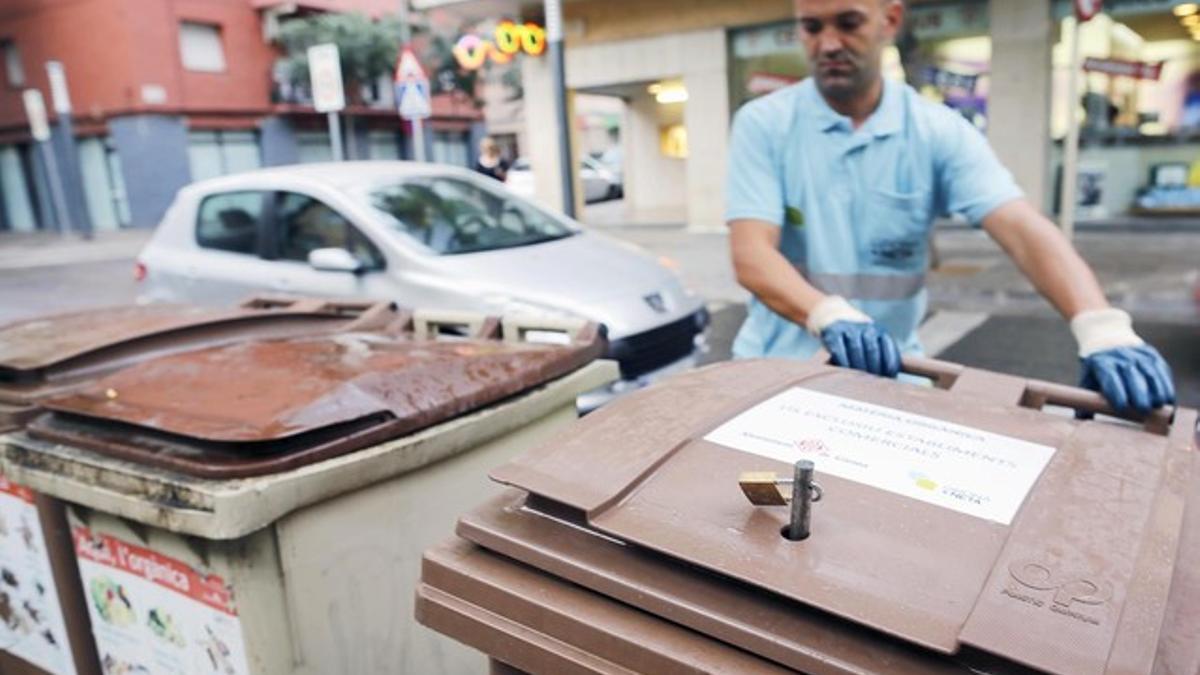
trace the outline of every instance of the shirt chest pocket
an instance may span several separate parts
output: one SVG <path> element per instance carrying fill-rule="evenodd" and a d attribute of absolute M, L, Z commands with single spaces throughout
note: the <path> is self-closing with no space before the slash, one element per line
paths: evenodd
<path fill-rule="evenodd" d="M 880 189 L 868 189 L 862 201 L 857 205 L 859 212 L 856 218 L 860 260 L 871 266 L 902 269 L 910 269 L 925 266 L 931 206 L 929 190 L 920 189 L 909 192 L 897 192 Z"/>

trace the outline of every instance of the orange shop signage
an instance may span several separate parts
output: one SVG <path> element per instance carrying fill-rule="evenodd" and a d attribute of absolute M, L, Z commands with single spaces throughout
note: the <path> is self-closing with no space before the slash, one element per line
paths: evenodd
<path fill-rule="evenodd" d="M 453 53 L 460 67 L 467 70 L 476 70 L 482 67 L 489 58 L 493 63 L 502 64 L 509 63 L 516 54 L 523 52 L 532 56 L 542 55 L 546 48 L 546 37 L 544 28 L 532 23 L 517 24 L 511 21 L 502 21 L 496 26 L 491 39 L 486 39 L 474 34 L 466 34 L 460 38 L 453 49 Z"/>

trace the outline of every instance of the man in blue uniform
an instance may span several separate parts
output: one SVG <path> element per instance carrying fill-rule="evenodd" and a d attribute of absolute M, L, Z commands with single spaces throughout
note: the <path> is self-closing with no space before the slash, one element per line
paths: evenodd
<path fill-rule="evenodd" d="M 921 98 L 908 86 L 881 78 L 881 54 L 901 26 L 905 10 L 901 0 L 795 0 L 801 35 L 813 73 L 807 80 L 746 104 L 736 115 L 732 132 L 727 215 L 733 260 L 739 283 L 755 294 L 734 344 L 734 357 L 808 357 L 824 345 L 838 364 L 893 378 L 898 373 L 900 353 L 920 353 L 916 329 L 928 306 L 924 284 L 931 220 L 940 213 L 959 213 L 988 232 L 1044 296 L 1067 318 L 1079 345 L 1084 385 L 1101 391 L 1115 409 L 1144 411 L 1175 402 L 1170 370 L 1157 351 L 1136 336 L 1128 313 L 1109 307 L 1092 271 L 1056 227 L 1029 203 L 989 147 L 983 135 L 952 110 Z"/>

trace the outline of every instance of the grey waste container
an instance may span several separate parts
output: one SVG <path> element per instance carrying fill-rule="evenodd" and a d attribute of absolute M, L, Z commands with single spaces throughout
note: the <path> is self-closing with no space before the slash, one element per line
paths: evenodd
<path fill-rule="evenodd" d="M 0 432 L 16 430 L 32 417 L 39 400 L 73 391 L 104 375 L 152 357 L 255 337 L 261 338 L 380 328 L 402 317 L 389 303 L 378 303 L 255 296 L 233 308 L 217 309 L 183 305 L 120 306 L 33 317 L 0 326 Z M 0 476 L 0 672 L 64 675 L 74 673 L 85 675 L 101 672 L 96 656 L 63 505 L 57 500 Z"/>
<path fill-rule="evenodd" d="M 410 324 L 379 332 L 247 341 L 148 360 L 39 405 L 44 409 L 24 430 L 3 437 L 4 469 L 15 480 L 68 503 L 69 522 L 100 660 L 107 667 L 226 673 L 457 672 L 484 667 L 482 657 L 414 624 L 411 606 L 420 553 L 450 527 L 458 513 L 490 491 L 486 471 L 574 420 L 575 396 L 618 377 L 615 363 L 594 360 L 604 350 L 596 324 L 491 318 L 478 315 L 416 312 Z"/>

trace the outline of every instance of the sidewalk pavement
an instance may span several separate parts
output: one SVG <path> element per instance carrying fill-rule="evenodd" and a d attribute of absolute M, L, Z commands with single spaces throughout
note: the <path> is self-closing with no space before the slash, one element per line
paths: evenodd
<path fill-rule="evenodd" d="M 74 264 L 133 259 L 153 233 L 152 229 L 129 229 L 96 233 L 93 239 L 86 240 L 74 235 L 61 235 L 46 232 L 28 233 L 0 233 L 0 270 L 11 270 Z"/>
<path fill-rule="evenodd" d="M 1124 308 L 1139 319 L 1178 323 L 1200 323 L 1195 294 L 1200 272 L 1200 234 L 1193 232 L 1116 232 L 1091 230 L 1077 233 L 1074 244 L 1093 269 L 1114 306 Z M 941 259 L 939 268 L 929 273 L 930 310 L 1009 315 L 1054 316 L 1054 311 L 992 240 L 983 231 L 961 228 L 939 231 L 936 240 Z M 729 260 L 727 233 L 694 233 L 681 226 L 657 226 L 653 227 L 602 227 L 595 230 L 642 246 L 657 255 L 671 258 L 678 263 L 682 278 L 694 290 L 718 305 L 744 302 L 749 295 L 737 285 Z"/>

